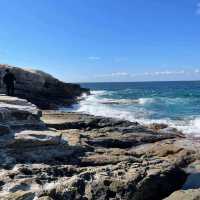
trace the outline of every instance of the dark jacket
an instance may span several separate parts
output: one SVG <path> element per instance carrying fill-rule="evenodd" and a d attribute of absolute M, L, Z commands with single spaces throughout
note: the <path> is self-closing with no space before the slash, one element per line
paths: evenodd
<path fill-rule="evenodd" d="M 15 83 L 13 82 L 17 80 L 16 79 L 13 73 L 9 72 L 5 74 L 3 78 L 3 80 L 4 84 L 8 85 L 12 85 Z"/>

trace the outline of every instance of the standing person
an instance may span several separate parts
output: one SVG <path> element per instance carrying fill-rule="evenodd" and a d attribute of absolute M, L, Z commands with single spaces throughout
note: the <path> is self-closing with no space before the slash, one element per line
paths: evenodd
<path fill-rule="evenodd" d="M 14 83 L 16 80 L 16 79 L 13 73 L 9 71 L 11 70 L 7 69 L 6 68 L 6 73 L 3 78 L 3 81 L 6 86 L 6 92 L 8 96 L 13 96 L 14 94 Z"/>

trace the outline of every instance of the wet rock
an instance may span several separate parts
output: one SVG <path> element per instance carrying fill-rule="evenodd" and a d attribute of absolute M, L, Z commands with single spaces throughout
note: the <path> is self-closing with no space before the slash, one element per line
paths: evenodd
<path fill-rule="evenodd" d="M 102 129 L 113 131 L 117 129 L 126 130 L 128 130 L 129 127 L 133 129 L 137 127 L 138 129 L 140 128 L 136 126 L 139 125 L 137 122 L 132 122 L 120 120 L 113 119 L 111 118 L 95 117 L 91 115 L 81 114 L 75 113 L 53 112 L 55 111 L 45 111 L 44 110 L 42 119 L 47 126 L 53 128 L 60 130 L 71 129 L 85 129 L 89 130 L 96 129 L 101 129 L 101 131 L 103 131 Z M 141 126 L 140 126 L 141 130 L 148 130 Z"/>

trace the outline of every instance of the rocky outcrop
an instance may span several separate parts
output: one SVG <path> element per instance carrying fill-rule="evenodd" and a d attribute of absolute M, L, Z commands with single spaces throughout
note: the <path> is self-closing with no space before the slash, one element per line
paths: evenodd
<path fill-rule="evenodd" d="M 16 86 L 15 95 L 19 97 L 24 98 L 35 104 L 41 108 L 46 109 L 52 108 L 56 108 L 60 105 L 67 105 L 71 104 L 75 102 L 77 97 L 84 93 L 89 93 L 88 89 L 81 88 L 80 85 L 76 84 L 65 83 L 60 81 L 52 76 L 39 70 L 25 69 L 15 67 L 11 67 L 7 65 L 0 65 L 0 74 L 1 86 L 3 86 L 2 79 L 5 73 L 5 70 L 8 68 L 15 74 L 16 78 Z"/>
<path fill-rule="evenodd" d="M 0 96 L 0 114 L 1 118 L 0 133 L 0 199 L 5 200 L 25 200 L 29 199 L 50 200 L 137 200 L 160 200 L 169 196 L 173 192 L 181 189 L 187 179 L 188 173 L 182 169 L 192 167 L 191 163 L 196 166 L 199 159 L 199 144 L 195 141 L 191 141 L 176 131 L 168 129 L 165 125 L 158 128 L 154 125 L 147 127 L 132 122 L 75 113 L 65 113 L 57 111 L 43 111 L 41 118 L 41 111 L 34 105 L 25 100 L 14 97 Z"/>
<path fill-rule="evenodd" d="M 200 198 L 200 189 L 193 189 L 189 190 L 182 190 L 175 192 L 167 198 L 164 200 L 199 200 Z"/>

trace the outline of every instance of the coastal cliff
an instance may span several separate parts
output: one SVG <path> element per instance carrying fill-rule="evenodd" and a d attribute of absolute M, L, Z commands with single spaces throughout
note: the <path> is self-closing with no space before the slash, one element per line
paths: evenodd
<path fill-rule="evenodd" d="M 159 200 L 167 198 L 167 200 L 180 199 L 194 200 L 200 197 L 199 182 L 195 186 L 190 183 L 191 175 L 200 173 L 200 145 L 198 141 L 186 137 L 175 129 L 171 129 L 165 124 L 152 124 L 148 126 L 144 126 L 136 122 L 132 122 L 103 117 L 97 117 L 90 115 L 78 113 L 67 113 L 56 110 L 42 110 L 37 107 L 47 108 L 65 104 L 66 97 L 73 102 L 81 93 L 89 91 L 77 85 L 63 83 L 43 72 L 13 68 L 18 80 L 23 81 L 17 83 L 17 96 L 21 96 L 27 99 L 0 95 L 0 199 L 5 200 L 124 200 Z M 1 76 L 5 70 L 5 66 L 1 66 Z"/>
<path fill-rule="evenodd" d="M 4 65 L 0 64 L 0 70 L 1 90 L 3 87 L 2 79 L 5 73 L 5 70 L 9 68 L 14 74 L 16 78 L 15 95 L 21 98 L 25 98 L 36 105 L 40 108 L 45 109 L 50 109 L 57 108 L 62 105 L 69 105 L 75 102 L 80 95 L 84 93 L 89 93 L 89 89 L 82 88 L 77 84 L 65 83 L 55 78 L 49 74 L 38 70 L 18 68 L 19 67 L 13 67 L 8 65 Z"/>

